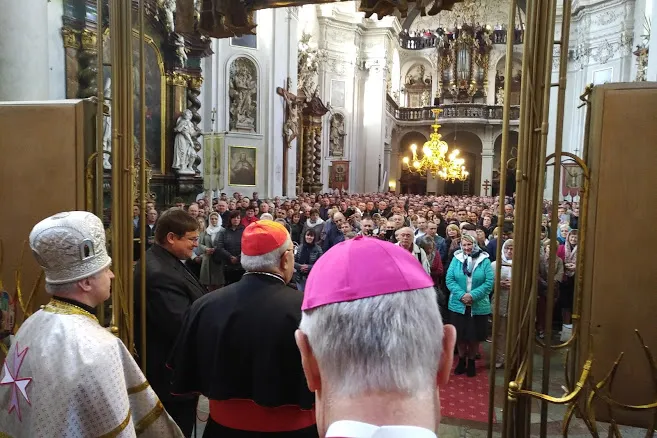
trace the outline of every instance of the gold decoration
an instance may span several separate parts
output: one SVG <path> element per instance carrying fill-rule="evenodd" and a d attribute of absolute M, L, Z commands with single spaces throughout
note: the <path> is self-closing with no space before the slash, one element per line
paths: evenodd
<path fill-rule="evenodd" d="M 48 304 L 43 307 L 43 310 L 46 312 L 58 314 L 69 315 L 77 315 L 84 316 L 97 322 L 98 322 L 97 318 L 92 314 L 78 306 L 62 301 L 53 298 Z"/>
<path fill-rule="evenodd" d="M 166 78 L 168 86 L 169 85 L 182 87 L 186 87 L 190 79 L 189 75 L 177 72 L 173 72 L 175 73 L 168 74 Z"/>
<path fill-rule="evenodd" d="M 464 159 L 458 157 L 459 152 L 456 148 L 447 156 L 449 145 L 442 139 L 442 135 L 438 132 L 441 125 L 439 123 L 439 116 L 442 111 L 441 109 L 431 109 L 435 116 L 435 120 L 432 126 L 434 131 L 430 136 L 430 139 L 423 145 L 421 158 L 418 156 L 417 145 L 411 145 L 412 158 L 404 157 L 403 162 L 411 173 L 432 174 L 446 181 L 466 180 L 469 174 L 464 165 Z"/>
<path fill-rule="evenodd" d="M 97 34 L 94 32 L 86 29 L 81 32 L 81 45 L 83 50 L 92 51 L 97 51 Z"/>
<path fill-rule="evenodd" d="M 194 89 L 200 89 L 202 85 L 203 81 L 203 77 L 202 77 L 193 76 L 189 78 L 188 83 L 189 88 Z"/>
<path fill-rule="evenodd" d="M 65 48 L 69 48 L 78 49 L 80 48 L 79 36 L 80 32 L 74 29 L 67 27 L 62 27 L 61 32 L 63 40 L 63 44 Z"/>
<path fill-rule="evenodd" d="M 24 301 L 22 291 L 22 266 L 26 247 L 28 247 L 28 242 L 24 240 L 24 244 L 22 249 L 20 258 L 21 262 L 21 267 L 18 268 L 15 273 L 15 280 L 16 294 L 18 298 L 18 302 L 26 320 L 33 312 L 30 310 L 30 306 L 38 288 L 44 278 L 44 271 L 40 269 L 40 273 L 37 278 L 29 295 L 27 301 Z M 18 329 L 18 323 L 15 328 Z"/>

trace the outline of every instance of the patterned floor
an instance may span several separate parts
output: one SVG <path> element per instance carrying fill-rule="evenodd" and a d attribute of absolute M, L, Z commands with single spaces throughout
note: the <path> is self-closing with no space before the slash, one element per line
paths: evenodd
<path fill-rule="evenodd" d="M 452 375 L 448 384 L 440 388 L 441 414 L 443 418 L 449 418 L 482 422 L 486 422 L 488 417 L 489 377 L 484 361 L 478 360 L 476 364 L 477 375 L 473 377 L 467 377 L 465 374 L 461 375 Z M 456 367 L 456 361 L 453 366 Z"/>

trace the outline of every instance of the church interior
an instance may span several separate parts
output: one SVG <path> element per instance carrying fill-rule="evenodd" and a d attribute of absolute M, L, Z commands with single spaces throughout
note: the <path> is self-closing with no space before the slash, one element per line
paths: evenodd
<path fill-rule="evenodd" d="M 349 207 L 380 201 L 401 211 L 411 226 L 419 219 L 408 211 L 447 205 L 446 212 L 490 210 L 505 223 L 504 205 L 512 204 L 515 247 L 514 276 L 504 338 L 481 344 L 484 358 L 506 350 L 505 367 L 482 366 L 474 380 L 459 376 L 441 389 L 442 419 L 439 437 L 650 437 L 657 428 L 657 338 L 652 317 L 657 310 L 657 271 L 649 268 L 657 238 L 649 230 L 656 217 L 657 59 L 657 38 L 649 28 L 657 0 L 363 0 L 359 1 L 259 0 L 0 0 L 0 159 L 0 198 L 7 207 L 0 219 L 0 359 L 24 319 L 48 301 L 41 272 L 25 242 L 33 225 L 57 211 L 87 210 L 103 220 L 115 272 L 111 301 L 97 315 L 101 323 L 129 345 L 138 343 L 131 318 L 134 309 L 114 301 L 137 299 L 131 283 L 147 249 L 134 219 L 146 219 L 148 202 L 161 209 L 204 202 L 207 208 L 233 199 L 261 200 L 277 209 L 285 203 L 298 214 L 325 201 Z M 555 300 L 553 280 L 545 299 L 538 290 L 541 231 L 555 242 L 547 260 L 556 260 L 563 215 L 571 217 L 566 233 L 579 229 L 578 270 L 573 280 L 572 338 L 560 338 L 550 329 L 538 336 L 534 320 L 542 299 Z M 202 431 L 209 410 L 200 403 L 197 430 Z M 563 316 L 556 309 L 546 312 L 560 330 Z M 490 322 L 493 332 L 498 323 L 497 314 Z"/>

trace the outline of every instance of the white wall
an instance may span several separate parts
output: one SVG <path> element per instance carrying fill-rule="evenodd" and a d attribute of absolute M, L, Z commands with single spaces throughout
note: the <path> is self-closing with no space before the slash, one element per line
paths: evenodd
<path fill-rule="evenodd" d="M 212 131 L 226 133 L 224 156 L 223 192 L 230 194 L 237 192 L 248 194 L 253 191 L 258 191 L 263 198 L 282 195 L 283 165 L 283 155 L 284 151 L 282 131 L 285 109 L 283 98 L 276 93 L 276 87 L 285 87 L 288 76 L 292 82 L 291 90 L 296 90 L 297 74 L 297 8 L 281 8 L 257 11 L 257 47 L 254 49 L 231 45 L 231 39 L 213 40 L 212 45 L 215 54 L 203 61 L 203 74 L 205 78 L 201 92 L 203 120 L 200 127 L 206 132 Z M 229 73 L 232 62 L 239 57 L 246 57 L 255 63 L 258 73 L 257 115 L 256 132 L 251 134 L 229 132 L 230 103 L 229 88 Z M 228 152 L 231 145 L 257 146 L 257 187 L 228 186 Z M 288 151 L 288 175 L 287 196 L 295 196 L 296 170 L 296 140 Z M 211 126 L 212 113 L 213 108 L 217 109 L 215 127 Z"/>
<path fill-rule="evenodd" d="M 49 98 L 52 100 L 66 99 L 65 51 L 61 34 L 63 10 L 63 0 L 50 0 L 47 5 L 48 9 L 48 46 L 49 86 Z"/>

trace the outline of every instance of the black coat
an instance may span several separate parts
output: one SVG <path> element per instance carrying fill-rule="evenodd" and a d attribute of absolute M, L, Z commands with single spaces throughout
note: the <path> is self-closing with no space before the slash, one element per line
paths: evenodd
<path fill-rule="evenodd" d="M 171 372 L 166 366 L 166 359 L 180 331 L 185 313 L 197 299 L 204 295 L 205 289 L 196 278 L 176 257 L 157 244 L 151 247 L 146 253 L 146 337 L 147 343 L 146 354 L 146 377 L 160 399 L 166 401 L 172 399 L 170 387 Z M 137 264 L 134 277 L 135 303 L 135 342 L 140 358 L 141 336 L 141 303 L 140 284 L 141 272 Z"/>
<path fill-rule="evenodd" d="M 223 261 L 226 270 L 235 270 L 242 269 L 241 264 L 232 264 L 230 261 L 231 256 L 237 257 L 239 259 L 241 256 L 241 241 L 244 228 L 241 224 L 235 230 L 232 227 L 224 228 L 216 235 L 217 242 L 215 248 L 216 250 L 212 256 L 218 263 Z"/>
<path fill-rule="evenodd" d="M 303 294 L 284 285 L 282 280 L 271 275 L 247 273 L 240 281 L 208 294 L 193 304 L 185 319 L 183 328 L 172 352 L 169 363 L 174 372 L 172 387 L 175 393 L 200 393 L 214 400 L 247 399 L 265 407 L 292 405 L 310 410 L 314 403 L 314 395 L 308 390 L 302 368 L 300 354 L 293 336 L 300 322 Z"/>

